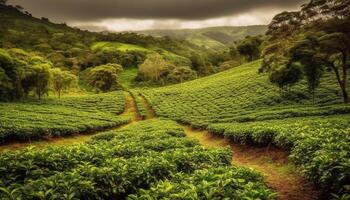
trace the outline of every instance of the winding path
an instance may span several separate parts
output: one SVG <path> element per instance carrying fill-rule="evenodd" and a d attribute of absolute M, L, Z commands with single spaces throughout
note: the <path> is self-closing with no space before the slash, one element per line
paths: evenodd
<path fill-rule="evenodd" d="M 95 131 L 87 133 L 83 133 L 69 136 L 59 137 L 55 137 L 41 140 L 26 142 L 15 142 L 3 145 L 0 146 L 0 152 L 7 150 L 17 150 L 25 148 L 30 146 L 34 146 L 40 148 L 51 146 L 61 146 L 77 144 L 85 142 L 89 140 L 93 136 L 101 132 L 111 130 L 118 130 L 136 122 L 142 120 L 138 113 L 136 104 L 133 98 L 129 92 L 124 92 L 126 100 L 124 112 L 119 116 L 125 116 L 130 118 L 129 123 L 123 125 L 119 125 L 115 127 L 103 129 L 104 130 Z"/>
<path fill-rule="evenodd" d="M 245 145 L 235 144 L 224 138 L 212 134 L 205 130 L 201 130 L 195 129 L 189 126 L 178 124 L 182 126 L 187 137 L 198 140 L 203 146 L 210 147 L 225 147 L 230 146 L 233 152 L 233 156 L 232 160 L 234 165 L 248 167 L 260 172 L 265 176 L 268 186 L 276 191 L 278 200 L 314 200 L 319 199 L 320 194 L 310 182 L 298 174 L 298 169 L 288 161 L 288 153 L 280 149 L 273 147 L 266 147 L 262 148 Z M 140 96 L 148 113 L 148 118 L 156 118 L 155 112 L 144 97 Z"/>
<path fill-rule="evenodd" d="M 189 126 L 178 124 L 182 126 L 188 138 L 197 139 L 204 147 L 223 147 L 230 146 L 233 152 L 233 165 L 242 166 L 254 169 L 265 175 L 267 184 L 276 191 L 279 200 L 314 200 L 318 199 L 319 193 L 313 186 L 297 173 L 298 169 L 292 164 L 288 163 L 288 153 L 282 150 L 273 147 L 267 148 L 260 148 L 252 146 L 241 145 L 232 143 L 228 140 L 222 137 L 215 136 L 207 131 L 195 129 Z M 55 145 L 69 145 L 84 142 L 88 140 L 94 135 L 102 131 L 91 134 L 84 135 L 84 134 L 67 137 L 58 138 L 54 138 L 47 140 L 36 141 L 31 143 L 14 143 L 2 146 L 0 146 L 0 152 L 4 150 L 14 150 L 24 148 L 30 146 L 36 146 L 40 148 Z M 129 92 L 125 92 L 126 102 L 125 109 L 122 116 L 127 116 L 131 119 L 129 123 L 107 130 L 118 130 L 144 119 L 139 114 L 135 100 Z M 141 95 L 139 95 L 144 107 L 147 111 L 147 114 L 144 120 L 148 120 L 157 117 L 155 112 L 145 98 Z"/>

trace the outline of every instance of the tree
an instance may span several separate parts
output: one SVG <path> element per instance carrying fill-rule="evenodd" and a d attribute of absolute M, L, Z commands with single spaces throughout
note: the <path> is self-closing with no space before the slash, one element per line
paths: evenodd
<path fill-rule="evenodd" d="M 150 80 L 156 81 L 157 82 L 160 80 L 161 76 L 168 72 L 169 68 L 171 65 L 171 64 L 164 60 L 160 54 L 156 53 L 148 56 L 144 63 L 139 66 L 139 74 L 144 77 Z"/>
<path fill-rule="evenodd" d="M 17 100 L 22 98 L 23 96 L 23 90 L 21 86 L 21 81 L 23 77 L 23 73 L 24 69 L 23 67 L 26 63 L 22 62 L 22 63 L 11 55 L 5 50 L 0 48 L 0 100 Z"/>
<path fill-rule="evenodd" d="M 25 78 L 25 81 L 28 85 L 25 87 L 32 89 L 33 89 L 39 100 L 40 100 L 43 95 L 48 93 L 49 89 L 49 85 L 51 77 L 51 73 L 50 72 L 51 66 L 47 64 L 39 64 L 37 65 L 31 66 Z"/>
<path fill-rule="evenodd" d="M 270 82 L 276 84 L 281 90 L 281 91 L 282 96 L 284 91 L 290 92 L 292 86 L 298 82 L 301 78 L 302 77 L 302 73 L 300 65 L 297 63 L 288 63 L 288 61 L 284 61 L 284 63 L 279 63 L 281 64 L 279 68 L 274 67 L 274 70 L 271 72 L 269 76 Z"/>
<path fill-rule="evenodd" d="M 198 72 L 202 67 L 206 65 L 206 61 L 205 61 L 204 57 L 196 53 L 192 53 L 190 57 L 192 68 L 193 69 Z"/>
<path fill-rule="evenodd" d="M 63 91 L 67 90 L 77 84 L 77 77 L 69 72 L 67 71 L 63 71 L 59 68 L 55 68 L 51 70 L 52 76 L 52 81 L 51 81 L 53 89 L 54 89 L 60 99 L 61 95 L 62 91 Z"/>
<path fill-rule="evenodd" d="M 350 58 L 350 0 L 311 0 L 310 2 L 303 5 L 301 11 L 290 13 L 282 13 L 276 16 L 270 25 L 268 33 L 270 38 L 269 42 L 275 45 L 267 47 L 264 51 L 264 59 L 262 69 L 268 71 L 273 71 L 274 63 L 278 62 L 278 57 L 283 57 L 291 62 L 295 61 L 299 62 L 303 65 L 303 69 L 308 81 L 309 89 L 313 94 L 319 83 L 322 73 L 322 68 L 326 67 L 332 70 L 335 74 L 338 83 L 342 93 L 344 103 L 349 103 L 348 84 L 348 73 Z M 313 40 L 307 35 L 314 35 Z M 305 41 L 300 44 L 300 38 Z M 284 29 L 283 26 L 288 26 L 288 29 Z"/>
<path fill-rule="evenodd" d="M 291 62 L 299 62 L 302 64 L 303 68 L 302 68 L 307 80 L 308 84 L 308 88 L 313 97 L 313 101 L 314 101 L 315 93 L 316 88 L 318 87 L 320 83 L 320 79 L 323 73 L 323 68 L 324 64 L 323 64 L 321 59 L 319 56 L 319 48 L 317 38 L 313 37 L 307 37 L 307 38 L 296 43 L 294 47 L 292 47 L 290 51 L 291 57 Z"/>
<path fill-rule="evenodd" d="M 248 61 L 252 61 L 259 58 L 260 54 L 260 46 L 262 42 L 262 40 L 258 37 L 250 37 L 248 36 L 247 38 L 240 42 L 240 43 L 237 47 L 238 52 L 242 55 L 246 57 Z"/>
<path fill-rule="evenodd" d="M 287 37 L 291 35 L 292 35 L 292 33 L 298 29 L 301 23 L 300 14 L 300 12 L 282 12 L 274 17 L 269 25 L 268 24 L 268 29 L 267 34 L 272 36 L 273 37 L 279 37 L 277 38 L 283 37 Z"/>
<path fill-rule="evenodd" d="M 197 75 L 195 71 L 193 71 L 190 67 L 186 66 L 182 66 L 178 67 L 175 67 L 168 75 L 168 80 L 169 78 L 171 82 L 176 83 L 181 83 L 185 81 L 191 80 L 196 78 Z"/>
<path fill-rule="evenodd" d="M 302 18 L 306 21 L 303 23 L 308 23 L 313 22 L 319 20 L 335 19 L 339 20 L 348 19 L 350 16 L 350 0 L 312 0 L 308 3 L 302 6 L 301 14 Z"/>
<path fill-rule="evenodd" d="M 341 89 L 343 97 L 344 103 L 349 103 L 348 84 L 348 70 L 350 66 L 349 59 L 350 61 L 350 39 L 347 35 L 338 32 L 336 33 L 327 34 L 319 38 L 319 43 L 320 45 L 322 58 L 327 67 L 331 68 L 335 74 L 339 85 Z"/>
<path fill-rule="evenodd" d="M 9 96 L 11 96 L 10 92 L 13 88 L 13 86 L 11 80 L 6 73 L 4 69 L 0 67 L 0 100 L 5 100 L 9 98 Z"/>
<path fill-rule="evenodd" d="M 105 64 L 107 65 L 102 65 L 95 67 L 89 71 L 88 78 L 88 84 L 92 87 L 96 88 L 101 91 L 104 92 L 110 91 L 112 88 L 118 84 L 117 77 L 118 77 L 118 73 L 122 71 L 123 69 L 121 65 L 115 64 Z"/>

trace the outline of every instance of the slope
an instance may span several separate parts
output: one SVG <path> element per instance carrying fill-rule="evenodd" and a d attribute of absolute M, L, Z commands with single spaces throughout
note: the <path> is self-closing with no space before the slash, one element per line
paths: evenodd
<path fill-rule="evenodd" d="M 182 123 L 189 124 L 195 127 L 207 129 L 211 132 L 228 138 L 235 142 L 261 146 L 268 146 L 273 145 L 290 151 L 290 159 L 300 167 L 303 174 L 322 188 L 327 195 L 334 193 L 343 194 L 347 193 L 347 185 L 350 169 L 348 164 L 350 160 L 348 152 L 350 151 L 350 106 L 341 104 L 341 97 L 333 74 L 329 73 L 323 78 L 320 88 L 317 90 L 315 103 L 313 103 L 312 98 L 307 91 L 306 84 L 302 82 L 295 87 L 287 98 L 281 96 L 279 90 L 268 81 L 266 74 L 257 74 L 261 61 L 256 61 L 212 76 L 181 84 L 162 88 L 143 91 L 143 94 L 150 103 L 158 116 L 175 120 Z"/>

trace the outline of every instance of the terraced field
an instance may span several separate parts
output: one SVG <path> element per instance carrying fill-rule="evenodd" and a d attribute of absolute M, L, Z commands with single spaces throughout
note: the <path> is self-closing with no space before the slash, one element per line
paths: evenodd
<path fill-rule="evenodd" d="M 13 141 L 28 141 L 38 139 L 71 135 L 79 133 L 83 133 L 105 129 L 127 123 L 130 118 L 124 117 L 117 116 L 124 111 L 125 103 L 125 97 L 123 92 L 113 92 L 113 93 L 94 95 L 89 95 L 78 97 L 71 97 L 41 101 L 32 101 L 17 103 L 0 103 L 0 120 L 0 143 L 5 143 Z"/>
<path fill-rule="evenodd" d="M 290 158 L 300 169 L 301 173 L 323 190 L 325 194 L 336 193 L 342 195 L 347 198 L 350 176 L 350 148 L 350 117 L 349 113 L 350 107 L 342 104 L 337 85 L 331 74 L 327 74 L 316 94 L 315 104 L 307 93 L 306 87 L 302 84 L 297 85 L 294 90 L 287 99 L 281 96 L 277 88 L 269 83 L 265 74 L 257 74 L 260 60 L 219 74 L 186 83 L 142 92 L 159 117 L 172 119 L 182 123 L 189 124 L 196 128 L 208 129 L 213 133 L 224 136 L 235 142 L 252 145 L 265 146 L 273 145 L 291 151 Z"/>
<path fill-rule="evenodd" d="M 136 123 L 116 131 L 105 132 L 95 136 L 87 143 L 65 147 L 55 147 L 42 149 L 28 148 L 24 150 L 7 152 L 0 154 L 0 199 L 65 199 L 69 198 L 80 199 L 134 199 L 187 198 L 189 193 L 193 198 L 210 199 L 274 199 L 274 194 L 266 186 L 261 175 L 249 169 L 231 166 L 231 152 L 226 148 L 212 149 L 206 149 L 202 147 L 195 141 L 186 138 L 182 128 L 172 121 L 156 120 L 150 120 Z"/>
<path fill-rule="evenodd" d="M 316 115 L 328 115 L 340 113 L 350 113 L 350 107 L 341 104 L 341 97 L 336 84 L 336 80 L 332 78 L 330 73 L 325 79 L 316 94 L 316 101 L 313 105 L 311 96 L 306 93 L 307 89 L 305 85 L 301 84 L 295 86 L 294 91 L 299 91 L 290 94 L 288 98 L 281 97 L 279 89 L 268 82 L 268 78 L 266 74 L 258 74 L 257 72 L 260 65 L 260 60 L 234 69 L 211 76 L 182 84 L 152 90 L 148 90 L 143 93 L 153 106 L 156 111 L 158 116 L 170 118 L 200 127 L 213 123 L 219 123 L 243 121 L 250 121 L 280 118 Z"/>
<path fill-rule="evenodd" d="M 0 199 L 7 199 L 195 199 L 249 199 L 311 200 L 319 198 L 319 193 L 302 175 L 318 186 L 327 198 L 346 199 L 350 168 L 350 148 L 350 107 L 342 104 L 336 85 L 328 75 L 318 92 L 314 105 L 302 84 L 295 87 L 301 92 L 291 94 L 293 98 L 288 101 L 279 95 L 279 91 L 268 83 L 265 75 L 256 73 L 260 62 L 255 62 L 219 74 L 182 84 L 162 88 L 64 98 L 60 100 L 33 101 L 18 103 L 0 104 L 6 112 L 1 113 L 1 129 L 6 135 L 4 142 L 60 136 L 65 136 L 97 130 L 94 135 L 73 139 L 71 145 L 39 141 L 30 147 L 15 151 L 10 148 L 0 154 Z M 102 130 L 125 123 L 129 124 L 106 132 Z M 25 133 L 26 138 L 18 133 Z"/>

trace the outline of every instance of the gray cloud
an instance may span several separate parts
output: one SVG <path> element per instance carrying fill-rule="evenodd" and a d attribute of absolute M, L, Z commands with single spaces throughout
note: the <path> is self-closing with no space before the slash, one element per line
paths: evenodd
<path fill-rule="evenodd" d="M 82 22 L 97 21 L 107 19 L 125 18 L 138 19 L 167 19 L 190 20 L 201 20 L 220 17 L 230 15 L 237 15 L 248 12 L 252 10 L 266 8 L 268 13 L 268 8 L 295 9 L 306 0 L 97 0 L 10 0 L 10 4 L 17 4 L 22 6 L 27 10 L 31 12 L 36 16 L 44 16 L 58 22 Z"/>

